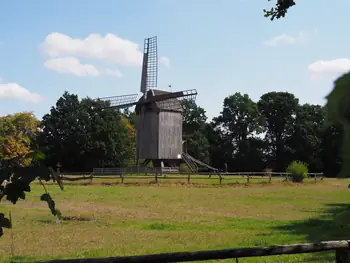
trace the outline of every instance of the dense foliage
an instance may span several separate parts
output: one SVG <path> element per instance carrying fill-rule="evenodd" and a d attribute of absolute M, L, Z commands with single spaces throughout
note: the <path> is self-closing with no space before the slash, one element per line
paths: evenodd
<path fill-rule="evenodd" d="M 194 102 L 189 101 L 185 103 L 183 131 L 184 147 L 189 154 L 224 171 L 226 164 L 229 171 L 262 171 L 267 168 L 277 171 L 284 171 L 294 159 L 307 163 L 311 172 L 323 172 L 328 176 L 336 176 L 341 166 L 341 150 L 343 129 L 341 125 L 326 126 L 327 109 L 321 105 L 300 104 L 298 98 L 287 92 L 269 92 L 262 95 L 258 101 L 253 101 L 248 95 L 237 92 L 223 99 L 222 111 L 218 116 L 208 121 L 205 110 Z M 77 95 L 65 93 L 39 123 L 31 113 L 20 113 L 0 118 L 0 140 L 3 146 L 0 152 L 1 163 L 19 156 L 21 167 L 33 167 L 35 163 L 30 156 L 38 152 L 45 156 L 39 163 L 56 170 L 58 165 L 62 172 L 90 172 L 94 167 L 109 166 L 125 166 L 135 158 L 135 113 L 128 111 L 121 112 L 117 110 L 103 109 L 106 102 L 92 100 L 88 98 L 79 99 Z"/>
<path fill-rule="evenodd" d="M 44 157 L 40 150 L 40 145 L 37 141 L 39 130 L 38 128 L 39 122 L 31 113 L 24 112 L 6 116 L 0 118 L 0 140 L 1 144 L 0 153 L 0 201 L 4 199 L 16 204 L 19 199 L 25 199 L 26 193 L 31 191 L 30 183 L 36 179 L 40 181 L 44 188 L 44 194 L 39 198 L 47 203 L 53 215 L 60 217 L 60 213 L 50 195 L 46 190 L 43 181 L 48 181 L 52 179 L 58 182 L 62 190 L 63 187 L 57 174 L 52 168 L 44 166 L 42 162 Z M 0 213 L 0 238 L 3 234 L 3 228 L 11 228 L 11 221 L 2 213 Z"/>
<path fill-rule="evenodd" d="M 327 97 L 326 112 L 327 110 L 327 118 L 326 125 L 336 125 L 340 126 L 343 130 L 342 141 L 342 155 L 343 163 L 342 168 L 339 174 L 340 177 L 350 177 L 350 88 L 349 90 L 350 82 L 350 71 L 336 80 L 334 87 L 332 91 Z M 276 5 L 269 10 L 264 10 L 265 16 L 270 18 L 271 20 L 278 19 L 285 16 L 290 7 L 296 5 L 295 0 L 277 0 Z"/>
<path fill-rule="evenodd" d="M 293 182 L 300 183 L 307 177 L 308 169 L 308 165 L 300 161 L 294 161 L 288 166 L 286 171 L 290 174 L 290 177 Z"/>

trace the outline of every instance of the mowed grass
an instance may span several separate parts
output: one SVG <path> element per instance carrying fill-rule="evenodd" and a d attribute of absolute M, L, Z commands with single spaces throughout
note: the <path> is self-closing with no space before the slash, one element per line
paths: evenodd
<path fill-rule="evenodd" d="M 52 259 L 92 257 L 103 257 L 184 251 L 262 246 L 319 241 L 324 240 L 350 239 L 350 215 L 343 212 L 350 210 L 350 197 L 349 180 L 326 179 L 316 184 L 309 182 L 303 185 L 296 185 L 278 182 L 270 184 L 226 184 L 222 186 L 208 184 L 188 185 L 182 182 L 177 183 L 151 184 L 135 185 L 131 183 L 124 185 L 111 181 L 106 186 L 102 181 L 86 185 L 76 183 L 66 184 L 63 192 L 55 185 L 46 186 L 65 218 L 59 222 L 50 214 L 46 203 L 40 201 L 40 196 L 44 191 L 39 184 L 33 184 L 31 193 L 28 193 L 26 201 L 21 201 L 15 206 L 5 202 L 0 205 L 0 211 L 7 213 L 11 211 L 13 223 L 13 231 L 7 230 L 0 240 L 0 262 L 21 261 L 34 261 Z M 334 262 L 333 252 L 323 253 L 239 259 L 239 262 Z"/>

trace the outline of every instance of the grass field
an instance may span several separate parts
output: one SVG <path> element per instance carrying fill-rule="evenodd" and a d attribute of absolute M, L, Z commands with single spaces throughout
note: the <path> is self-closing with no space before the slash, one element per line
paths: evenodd
<path fill-rule="evenodd" d="M 152 184 L 137 185 L 132 183 L 124 185 L 116 184 L 104 185 L 102 181 L 94 180 L 92 185 L 66 184 L 64 192 L 52 184 L 47 188 L 54 198 L 65 219 L 59 223 L 51 216 L 46 203 L 40 202 L 39 197 L 44 192 L 40 185 L 34 184 L 26 200 L 14 206 L 5 202 L 0 205 L 0 211 L 7 213 L 11 211 L 14 226 L 12 232 L 5 229 L 5 234 L 0 240 L 0 262 L 21 261 L 33 261 L 49 259 L 88 257 L 102 257 L 166 252 L 260 246 L 342 239 L 350 239 L 350 214 L 344 213 L 350 209 L 350 191 L 347 187 L 350 180 L 326 179 L 316 184 L 310 182 L 303 185 L 295 185 L 278 182 L 271 184 L 225 184 L 221 186 L 209 184 L 214 180 L 208 180 L 208 184 L 188 185 L 184 183 L 166 183 L 158 185 Z M 241 259 L 239 262 L 334 262 L 333 252 L 304 255 L 296 255 Z M 10 246 L 12 236 L 14 245 Z"/>

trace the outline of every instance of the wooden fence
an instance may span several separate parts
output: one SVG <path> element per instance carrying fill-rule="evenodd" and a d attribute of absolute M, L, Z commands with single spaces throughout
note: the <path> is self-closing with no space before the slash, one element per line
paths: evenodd
<path fill-rule="evenodd" d="M 281 255 L 312 253 L 327 251 L 335 251 L 335 263 L 350 263 L 350 241 L 342 240 L 344 241 L 328 241 L 317 243 L 310 243 L 265 247 L 247 248 L 239 248 L 220 250 L 187 252 L 165 253 L 159 254 L 134 256 L 116 257 L 105 258 L 85 259 L 56 260 L 46 261 L 41 261 L 41 263 L 119 263 L 150 263 L 187 262 L 200 261 L 213 260 L 236 259 L 236 263 L 241 258 L 259 257 Z"/>
<path fill-rule="evenodd" d="M 62 176 L 62 180 L 73 181 L 84 180 L 88 179 L 93 180 L 93 178 L 107 179 L 108 180 L 118 179 L 120 183 L 124 183 L 128 180 L 151 180 L 157 183 L 161 182 L 163 180 L 186 180 L 188 184 L 193 180 L 218 180 L 221 185 L 224 181 L 228 182 L 233 180 L 237 181 L 244 179 L 248 183 L 255 181 L 264 180 L 271 184 L 274 179 L 284 180 L 288 180 L 290 176 L 290 173 L 267 172 L 244 172 L 222 173 L 198 173 L 198 174 L 178 172 L 169 167 L 164 167 L 162 171 L 151 167 L 147 170 L 143 170 L 138 173 L 135 171 L 118 168 L 95 168 L 92 174 L 78 177 L 79 174 L 67 174 Z M 312 179 L 315 184 L 319 180 L 323 180 L 323 173 L 308 173 L 307 177 Z M 164 168 L 169 168 L 168 170 Z"/>

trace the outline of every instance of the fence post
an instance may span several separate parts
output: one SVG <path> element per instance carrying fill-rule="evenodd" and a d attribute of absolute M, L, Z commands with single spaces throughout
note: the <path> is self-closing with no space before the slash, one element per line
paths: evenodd
<path fill-rule="evenodd" d="M 350 263 L 350 250 L 346 249 L 337 249 L 336 252 L 336 261 L 334 262 L 339 263 Z"/>
<path fill-rule="evenodd" d="M 124 181 L 124 174 L 122 171 L 120 175 L 121 182 L 123 185 Z"/>

